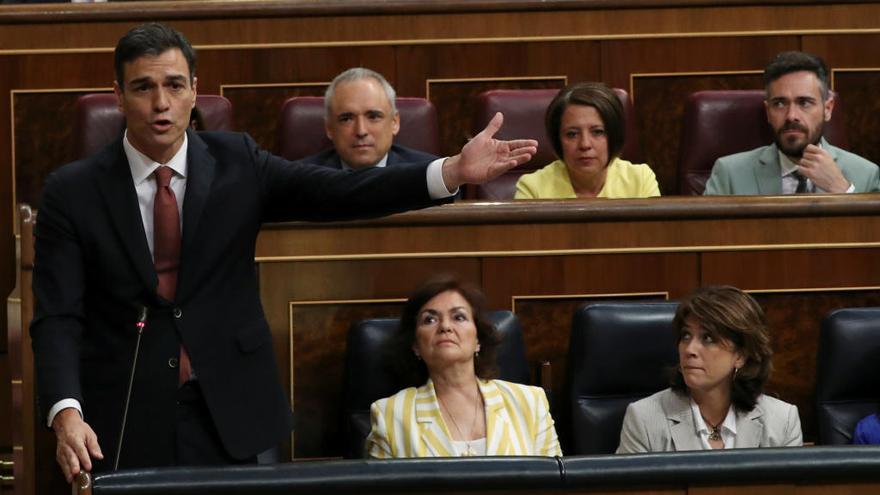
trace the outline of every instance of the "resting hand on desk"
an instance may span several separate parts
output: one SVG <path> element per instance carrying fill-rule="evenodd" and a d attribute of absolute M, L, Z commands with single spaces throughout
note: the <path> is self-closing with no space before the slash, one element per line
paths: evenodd
<path fill-rule="evenodd" d="M 850 186 L 850 182 L 843 175 L 840 169 L 828 151 L 815 145 L 811 144 L 804 149 L 802 157 L 799 163 L 799 170 L 802 174 L 810 179 L 818 188 L 831 193 L 843 193 L 847 192 Z"/>
<path fill-rule="evenodd" d="M 80 417 L 79 411 L 73 408 L 67 408 L 58 413 L 53 420 L 52 427 L 57 437 L 56 458 L 69 484 L 80 471 L 91 471 L 92 467 L 91 458 L 103 459 L 103 455 L 97 440 L 97 436 L 90 426 Z"/>
<path fill-rule="evenodd" d="M 503 122 L 503 115 L 499 112 L 494 116 L 485 129 L 478 134 L 463 147 L 461 153 L 447 159 L 443 164 L 443 180 L 449 190 L 454 190 L 466 183 L 482 184 L 531 159 L 537 150 L 537 141 L 529 139 L 522 139 L 506 141 L 498 140 L 493 138 L 494 134 L 499 130 Z"/>

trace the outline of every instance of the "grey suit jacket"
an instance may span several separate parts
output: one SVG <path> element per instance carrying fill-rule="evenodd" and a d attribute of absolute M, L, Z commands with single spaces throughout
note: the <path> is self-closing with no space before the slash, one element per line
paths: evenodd
<path fill-rule="evenodd" d="M 726 156 L 718 159 L 715 163 L 703 195 L 777 195 L 782 194 L 781 170 L 777 146 L 774 144 L 749 151 Z M 823 138 L 820 145 L 831 154 L 844 176 L 853 184 L 856 193 L 880 191 L 880 170 L 877 165 L 859 156 L 831 145 Z"/>
<path fill-rule="evenodd" d="M 693 450 L 703 450 L 702 445 L 697 432 L 689 397 L 668 388 L 653 395 L 629 405 L 625 414 L 618 453 L 659 452 Z M 796 406 L 762 394 L 755 408 L 750 413 L 736 413 L 736 431 L 735 448 L 798 446 L 803 444 L 800 421 Z"/>

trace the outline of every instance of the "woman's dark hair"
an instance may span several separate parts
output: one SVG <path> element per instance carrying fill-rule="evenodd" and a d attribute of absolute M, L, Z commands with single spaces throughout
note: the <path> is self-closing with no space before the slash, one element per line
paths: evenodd
<path fill-rule="evenodd" d="M 560 90 L 548 106 L 545 116 L 545 128 L 557 156 L 562 160 L 563 154 L 560 134 L 562 117 L 566 108 L 571 105 L 581 105 L 594 107 L 602 119 L 607 137 L 609 162 L 620 155 L 625 141 L 625 130 L 626 126 L 625 115 L 622 103 L 612 89 L 602 83 L 596 82 L 580 82 L 568 86 Z"/>
<path fill-rule="evenodd" d="M 730 343 L 735 351 L 740 352 L 745 359 L 745 363 L 734 375 L 731 396 L 734 407 L 737 411 L 748 412 L 754 408 L 772 371 L 770 339 L 763 310 L 753 298 L 739 289 L 731 286 L 711 286 L 697 290 L 680 303 L 674 318 L 674 325 L 677 335 L 677 341 L 681 342 L 682 332 L 688 320 L 700 327 L 717 341 Z M 686 393 L 687 387 L 679 367 L 676 367 L 671 380 L 671 389 Z"/>
<path fill-rule="evenodd" d="M 446 291 L 454 291 L 461 295 L 471 306 L 480 350 L 474 359 L 476 376 L 482 379 L 489 379 L 497 376 L 496 354 L 501 341 L 499 334 L 492 323 L 487 319 L 484 309 L 484 295 L 475 285 L 462 282 L 454 276 L 442 275 L 426 281 L 411 295 L 405 304 L 400 320 L 398 331 L 393 340 L 391 351 L 397 372 L 401 380 L 400 387 L 419 386 L 428 380 L 428 371 L 424 362 L 416 358 L 413 350 L 418 322 L 419 312 L 430 299 Z"/>

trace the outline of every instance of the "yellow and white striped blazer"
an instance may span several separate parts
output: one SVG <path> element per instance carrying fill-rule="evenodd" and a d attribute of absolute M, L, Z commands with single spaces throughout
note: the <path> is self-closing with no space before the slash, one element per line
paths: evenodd
<path fill-rule="evenodd" d="M 371 407 L 371 419 L 372 429 L 366 441 L 366 453 L 372 458 L 449 457 L 455 455 L 451 436 L 440 411 L 433 384 L 430 378 L 426 384 L 418 388 L 410 387 L 391 396 L 374 402 Z M 522 455 L 553 456 L 562 455 L 544 389 L 499 380 L 477 381 L 484 401 L 487 434 L 486 443 L 486 455 Z"/>

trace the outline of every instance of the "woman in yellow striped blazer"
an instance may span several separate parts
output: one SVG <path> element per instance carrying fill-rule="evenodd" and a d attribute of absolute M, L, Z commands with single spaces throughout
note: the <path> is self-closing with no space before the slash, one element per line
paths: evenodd
<path fill-rule="evenodd" d="M 494 328 L 482 315 L 482 294 L 474 288 L 460 283 L 453 278 L 444 277 L 427 282 L 409 298 L 404 309 L 396 342 L 401 354 L 394 358 L 407 369 L 411 383 L 425 383 L 418 387 L 412 386 L 372 404 L 371 411 L 372 430 L 365 443 L 369 457 L 380 458 L 489 455 L 534 455 L 553 456 L 562 454 L 543 389 L 492 379 L 496 372 L 495 353 L 500 341 Z"/>

